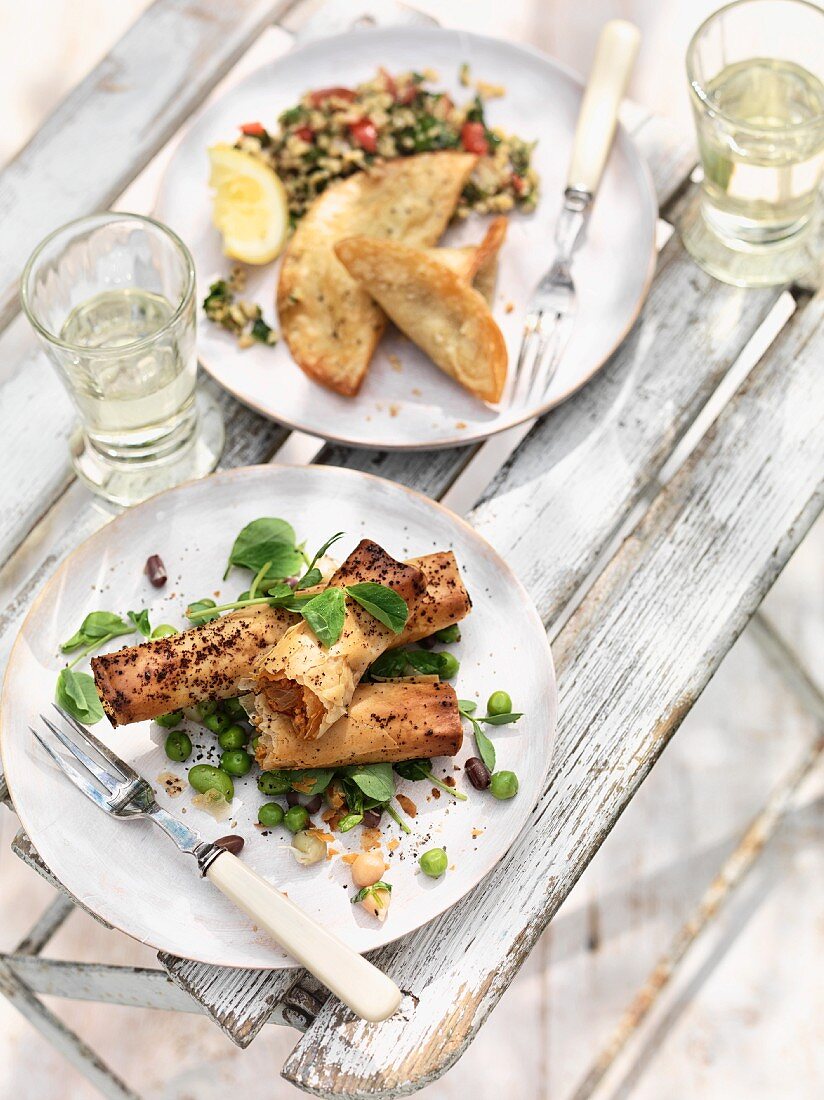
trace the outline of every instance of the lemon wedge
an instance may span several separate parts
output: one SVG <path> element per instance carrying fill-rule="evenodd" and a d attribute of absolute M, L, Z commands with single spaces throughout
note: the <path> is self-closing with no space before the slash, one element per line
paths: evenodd
<path fill-rule="evenodd" d="M 213 223 L 223 236 L 223 252 L 231 258 L 250 264 L 261 265 L 273 261 L 284 248 L 288 226 L 288 201 L 284 187 L 277 175 L 265 163 L 248 153 L 226 144 L 217 144 L 208 149 L 211 170 L 209 184 L 215 191 L 213 203 Z"/>

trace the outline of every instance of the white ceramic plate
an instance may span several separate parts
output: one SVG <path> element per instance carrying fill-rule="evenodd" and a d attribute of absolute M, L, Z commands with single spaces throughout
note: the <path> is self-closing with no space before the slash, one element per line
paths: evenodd
<path fill-rule="evenodd" d="M 408 341 L 394 333 L 383 338 L 358 397 L 348 398 L 329 392 L 302 374 L 282 342 L 275 349 L 256 346 L 240 352 L 233 338 L 200 316 L 198 346 L 201 362 L 220 384 L 252 408 L 293 428 L 355 446 L 389 448 L 437 448 L 477 441 L 547 410 L 581 387 L 620 344 L 638 315 L 652 276 L 657 205 L 648 172 L 627 134 L 620 128 L 590 223 L 588 240 L 574 261 L 580 308 L 573 336 L 544 403 L 538 407 L 509 406 L 509 387 L 497 409 L 479 402 L 442 373 Z M 210 144 L 235 140 L 240 122 L 259 119 L 269 126 L 310 87 L 356 83 L 371 78 L 380 64 L 395 72 L 430 67 L 439 71 L 441 85 L 462 103 L 472 92 L 457 83 L 458 63 L 468 61 L 474 78 L 506 85 L 506 96 L 488 103 L 488 121 L 538 143 L 533 160 L 542 180 L 542 197 L 534 215 L 513 214 L 501 260 L 494 314 L 507 340 L 511 365 L 517 361 L 526 307 L 535 285 L 552 260 L 554 226 L 560 207 L 581 90 L 578 80 L 564 68 L 533 50 L 481 36 L 435 28 L 406 27 L 358 31 L 318 41 L 256 71 L 206 110 L 191 127 L 171 160 L 161 188 L 155 214 L 178 232 L 194 254 L 201 301 L 211 281 L 227 272 L 231 263 L 222 256 L 219 236 L 212 226 L 206 149 Z M 245 297 L 262 305 L 271 324 L 278 264 L 252 271 Z M 474 217 L 447 232 L 441 243 L 477 242 L 483 234 L 486 219 Z"/>
<path fill-rule="evenodd" d="M 437 774 L 453 774 L 471 798 L 461 804 L 444 795 L 435 800 L 426 784 L 400 784 L 420 808 L 412 836 L 401 835 L 386 876 L 393 886 L 392 910 L 382 927 L 352 904 L 351 875 L 339 858 L 311 868 L 299 867 L 287 849 L 288 835 L 282 828 L 264 836 L 255 827 L 258 806 L 266 800 L 257 790 L 254 775 L 237 781 L 232 817 L 219 823 L 191 805 L 191 788 L 171 799 L 156 778 L 167 770 L 185 776 L 187 766 L 170 763 L 163 752 L 161 727 L 147 722 L 113 731 L 104 720 L 95 732 L 156 786 L 160 803 L 211 839 L 236 831 L 247 839 L 242 858 L 357 950 L 366 951 L 408 933 L 451 906 L 497 863 L 523 826 L 544 784 L 557 716 L 554 671 L 544 629 L 526 593 L 503 560 L 463 521 L 430 500 L 388 481 L 341 469 L 256 467 L 227 472 L 171 490 L 125 513 L 80 546 L 43 588 L 24 623 L 8 664 L 0 713 L 0 746 L 5 774 L 20 820 L 38 852 L 69 891 L 105 921 L 153 947 L 213 964 L 260 968 L 293 966 L 289 958 L 198 874 L 192 858 L 181 854 L 150 822 L 108 819 L 52 766 L 27 729 L 50 705 L 61 660 L 57 648 L 89 611 L 150 608 L 151 622 L 182 625 L 186 603 L 213 593 L 232 600 L 247 583 L 247 574 L 236 570 L 226 583 L 220 581 L 234 535 L 249 521 L 264 514 L 288 518 L 309 547 L 317 547 L 333 530 L 347 532 L 335 555 L 341 558 L 366 534 L 401 558 L 447 548 L 454 549 L 475 605 L 454 651 L 463 664 L 455 683 L 460 697 L 477 698 L 482 708 L 492 688 L 506 688 L 524 716 L 517 724 L 493 729 L 500 767 L 515 770 L 521 782 L 518 796 L 504 803 L 473 789 L 448 760 L 437 761 Z M 416 855 L 430 846 L 446 847 L 451 868 L 441 880 L 432 881 L 418 872 Z M 169 583 L 158 593 L 142 574 L 145 559 L 158 552 L 169 570 Z M 215 737 L 193 724 L 194 762 L 200 745 L 217 753 Z M 334 844 L 340 850 L 359 850 L 359 827 Z M 457 766 L 476 750 L 467 735 Z"/>

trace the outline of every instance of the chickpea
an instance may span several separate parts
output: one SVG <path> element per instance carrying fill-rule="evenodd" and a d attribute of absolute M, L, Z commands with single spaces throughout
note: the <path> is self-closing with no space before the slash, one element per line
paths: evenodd
<path fill-rule="evenodd" d="M 382 924 L 386 919 L 391 901 L 391 893 L 388 889 L 379 887 L 377 888 L 371 888 L 360 901 L 361 905 L 370 915 L 376 917 Z"/>
<path fill-rule="evenodd" d="M 381 853 L 375 850 L 359 854 L 351 866 L 351 870 L 353 882 L 359 889 L 373 885 L 379 881 L 385 869 L 384 861 Z"/>

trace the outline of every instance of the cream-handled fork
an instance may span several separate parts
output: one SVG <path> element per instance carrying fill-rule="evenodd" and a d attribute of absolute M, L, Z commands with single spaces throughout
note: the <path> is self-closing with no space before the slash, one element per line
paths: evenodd
<path fill-rule="evenodd" d="M 156 804 L 150 784 L 60 707 L 54 707 L 62 719 L 70 725 L 74 738 L 41 714 L 40 718 L 52 735 L 69 752 L 71 759 L 56 750 L 43 735 L 30 726 L 32 734 L 72 783 L 103 811 L 117 818 L 147 817 L 162 829 L 182 851 L 194 857 L 202 874 L 361 1018 L 374 1022 L 386 1019 L 399 1007 L 401 992 L 392 980 L 299 909 L 295 904 L 223 846 L 204 841 L 200 835 Z"/>
<path fill-rule="evenodd" d="M 595 57 L 578 116 L 562 209 L 555 230 L 556 255 L 553 264 L 537 285 L 529 305 L 515 376 L 511 404 L 537 408 L 545 397 L 559 362 L 571 335 L 577 308 L 577 297 L 571 270 L 573 254 L 583 239 L 587 220 L 612 146 L 619 108 L 639 46 L 640 34 L 635 26 L 623 20 L 612 20 L 605 25 L 599 38 Z"/>

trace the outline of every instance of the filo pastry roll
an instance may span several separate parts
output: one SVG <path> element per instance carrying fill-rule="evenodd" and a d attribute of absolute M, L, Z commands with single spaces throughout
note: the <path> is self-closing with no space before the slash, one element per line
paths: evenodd
<path fill-rule="evenodd" d="M 237 610 L 173 636 L 152 640 L 91 659 L 96 687 L 106 714 L 114 727 L 146 720 L 204 701 L 234 697 L 240 693 L 239 682 L 252 676 L 255 659 L 274 646 L 298 619 L 298 615 L 264 604 Z M 449 550 L 409 560 L 409 564 L 423 571 L 428 586 L 402 634 L 392 638 L 391 647 L 410 644 L 464 619 L 472 604 L 463 584 L 454 554 Z"/>
<path fill-rule="evenodd" d="M 255 694 L 270 713 L 282 715 L 290 721 L 297 736 L 309 740 L 322 737 L 346 712 L 358 683 L 370 664 L 380 656 L 398 635 L 350 598 L 345 603 L 343 628 L 337 641 L 325 647 L 305 620 L 288 630 L 277 644 L 256 662 L 254 676 L 256 681 Z M 332 577 L 328 587 L 342 588 L 364 582 L 374 582 L 392 589 L 412 611 L 425 592 L 426 580 L 422 571 L 392 558 L 383 548 L 364 538 Z"/>
<path fill-rule="evenodd" d="M 396 683 L 360 685 L 355 691 L 346 715 L 333 724 L 322 737 L 310 740 L 298 736 L 287 719 L 280 715 L 272 722 L 260 723 L 256 760 L 263 770 L 315 768 L 398 761 L 456 755 L 462 744 L 462 726 L 455 690 L 447 683 Z"/>

